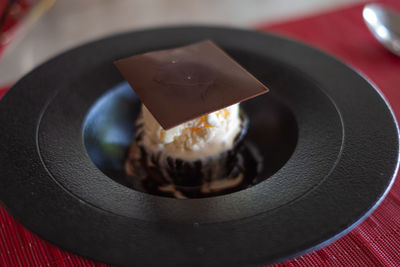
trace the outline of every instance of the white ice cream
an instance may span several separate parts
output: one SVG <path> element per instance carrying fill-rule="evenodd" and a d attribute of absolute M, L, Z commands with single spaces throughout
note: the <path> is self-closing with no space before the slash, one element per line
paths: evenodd
<path fill-rule="evenodd" d="M 179 158 L 187 160 L 192 160 L 209 156 L 215 156 L 222 152 L 227 150 L 232 147 L 233 143 L 241 128 L 240 126 L 241 122 L 239 114 L 239 103 L 187 122 L 165 131 L 155 119 L 145 106 L 142 106 L 142 110 L 144 122 L 144 129 L 143 142 L 147 150 L 154 152 L 161 150 L 166 154 L 174 158 Z"/>

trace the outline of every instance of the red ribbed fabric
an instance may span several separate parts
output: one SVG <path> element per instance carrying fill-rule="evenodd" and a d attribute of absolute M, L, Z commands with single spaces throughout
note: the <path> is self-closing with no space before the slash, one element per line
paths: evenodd
<path fill-rule="evenodd" d="M 397 118 L 400 118 L 400 59 L 388 52 L 372 37 L 363 23 L 361 13 L 363 5 L 356 5 L 349 8 L 342 9 L 303 19 L 272 25 L 259 25 L 258 29 L 285 35 L 301 40 L 333 54 L 340 58 L 364 74 L 379 87 L 389 101 Z M 400 266 L 400 180 L 397 180 L 386 198 L 378 208 L 362 223 L 348 234 L 331 244 L 323 248 L 276 265 L 274 266 Z M 109 266 L 91 261 L 64 251 L 44 241 L 24 228 L 9 215 L 4 208 L 0 206 L 0 266 Z M 400 10 L 400 0 L 386 0 L 381 2 Z M 0 90 L 0 98 L 6 90 Z"/>

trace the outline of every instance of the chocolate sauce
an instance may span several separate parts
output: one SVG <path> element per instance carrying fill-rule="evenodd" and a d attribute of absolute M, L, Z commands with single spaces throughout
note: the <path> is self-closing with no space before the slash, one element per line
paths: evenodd
<path fill-rule="evenodd" d="M 236 154 L 235 158 L 230 162 L 233 166 L 229 174 L 225 177 L 196 186 L 187 186 L 177 185 L 170 182 L 168 180 L 156 166 L 146 160 L 138 146 L 134 142 L 132 145 L 125 163 L 126 179 L 125 184 L 129 187 L 135 190 L 155 195 L 182 199 L 191 198 L 201 198 L 222 195 L 232 193 L 250 187 L 264 180 L 259 175 L 262 169 L 262 159 L 255 146 L 248 142 L 244 142 L 240 147 Z"/>

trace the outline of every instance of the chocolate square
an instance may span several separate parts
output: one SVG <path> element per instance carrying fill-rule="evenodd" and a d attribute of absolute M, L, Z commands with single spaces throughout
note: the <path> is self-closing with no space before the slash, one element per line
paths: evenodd
<path fill-rule="evenodd" d="M 204 115 L 268 92 L 268 88 L 264 85 L 229 56 L 224 51 L 211 41 L 208 40 L 181 47 L 145 53 L 118 60 L 114 63 L 144 104 L 164 129 L 169 129 L 180 124 Z"/>

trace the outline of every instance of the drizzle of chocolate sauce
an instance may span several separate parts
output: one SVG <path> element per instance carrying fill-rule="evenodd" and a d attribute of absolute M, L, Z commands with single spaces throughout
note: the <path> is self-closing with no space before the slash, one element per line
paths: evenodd
<path fill-rule="evenodd" d="M 133 142 L 125 163 L 126 180 L 124 184 L 133 189 L 143 192 L 155 195 L 182 199 L 191 198 L 201 198 L 222 195 L 232 193 L 253 186 L 264 179 L 258 175 L 262 172 L 262 158 L 255 146 L 248 142 L 244 142 L 240 147 L 235 156 L 229 164 L 233 166 L 230 172 L 227 176 L 213 181 L 205 182 L 201 185 L 195 186 L 185 186 L 174 184 L 164 177 L 158 167 L 149 162 L 143 157 L 141 149 Z"/>

